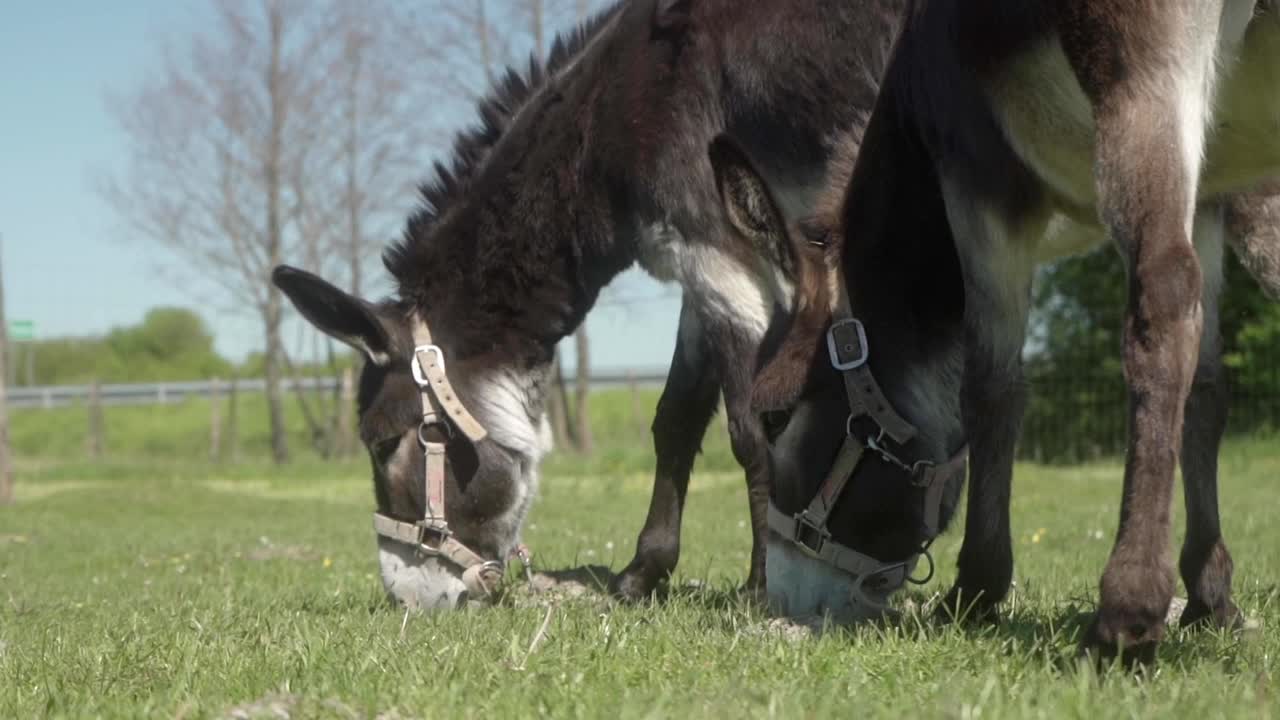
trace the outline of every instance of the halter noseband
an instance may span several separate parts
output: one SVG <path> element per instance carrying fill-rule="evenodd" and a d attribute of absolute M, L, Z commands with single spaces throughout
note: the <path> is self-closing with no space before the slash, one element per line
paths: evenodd
<path fill-rule="evenodd" d="M 455 538 L 449 528 L 445 513 L 446 447 L 456 429 L 474 444 L 487 436 L 486 430 L 466 409 L 447 378 L 443 351 L 434 343 L 425 321 L 415 314 L 412 319 L 414 351 L 411 361 L 412 374 L 421 394 L 422 418 L 417 438 L 425 453 L 424 518 L 416 523 L 405 522 L 379 512 L 374 513 L 373 526 L 377 535 L 412 547 L 423 556 L 442 557 L 463 570 L 462 581 L 473 596 L 489 596 L 497 589 L 505 569 L 501 561 L 488 560 Z M 521 547 L 515 552 L 528 569 L 528 552 Z"/>
<path fill-rule="evenodd" d="M 835 301 L 831 326 L 827 333 L 827 347 L 832 366 L 842 374 L 850 411 L 846 424 L 846 435 L 833 465 L 808 506 L 792 516 L 782 512 L 770 500 L 767 518 L 769 528 L 810 555 L 858 578 L 858 594 L 871 578 L 877 578 L 871 588 L 890 592 L 899 589 L 908 581 L 922 585 L 933 576 L 933 562 L 927 547 L 938 534 L 942 496 L 948 480 L 967 467 L 967 445 L 942 464 L 924 460 L 911 463 L 899 458 L 886 444 L 889 439 L 902 446 L 916 436 L 917 428 L 896 412 L 876 381 L 868 363 L 870 350 L 864 325 L 854 317 L 838 267 L 828 276 Z M 835 541 L 828 528 L 829 516 L 849 481 L 869 456 L 879 458 L 905 475 L 907 483 L 923 494 L 923 524 L 927 540 L 919 552 L 902 562 L 886 563 Z M 921 554 L 929 563 L 928 576 L 918 581 L 910 576 Z M 866 420 L 875 428 L 871 433 L 860 437 L 854 430 L 854 422 Z"/>

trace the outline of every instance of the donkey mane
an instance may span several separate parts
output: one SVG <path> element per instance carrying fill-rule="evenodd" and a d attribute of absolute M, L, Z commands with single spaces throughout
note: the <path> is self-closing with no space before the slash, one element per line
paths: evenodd
<path fill-rule="evenodd" d="M 432 241 L 432 231 L 440 218 L 459 202 L 465 201 L 476 176 L 492 149 L 502 140 L 515 117 L 558 72 L 570 64 L 603 29 L 623 4 L 619 1 L 566 33 L 557 35 L 545 62 L 540 62 L 536 53 L 531 55 L 526 73 L 522 75 L 515 67 L 507 67 L 495 81 L 488 94 L 477 102 L 478 124 L 459 131 L 454 140 L 451 160 L 434 162 L 435 178 L 419 185 L 420 206 L 410 217 L 401 239 L 392 243 L 383 253 L 383 264 L 397 282 L 401 297 L 407 297 L 422 284 L 424 269 L 434 267 L 443 248 Z"/>

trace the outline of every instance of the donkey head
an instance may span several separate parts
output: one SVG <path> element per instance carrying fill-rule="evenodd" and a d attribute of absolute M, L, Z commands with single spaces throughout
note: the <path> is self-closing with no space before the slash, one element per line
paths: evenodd
<path fill-rule="evenodd" d="M 775 323 L 761 349 L 762 360 L 753 389 L 753 409 L 758 412 L 785 411 L 791 414 L 786 426 L 771 442 L 772 501 L 782 513 L 790 517 L 808 505 L 831 468 L 845 436 L 849 406 L 841 375 L 830 366 L 825 338 L 837 292 L 844 292 L 834 271 L 838 258 L 839 214 L 852 157 L 833 164 L 830 196 L 818 201 L 818 215 L 785 228 L 765 184 L 741 154 L 713 146 L 712 156 L 727 217 L 743 243 L 757 246 L 776 239 L 788 248 L 795 288 L 790 316 Z M 858 466 L 831 513 L 828 525 L 833 540 L 886 566 L 902 563 L 915 555 L 921 543 L 920 502 L 898 468 L 873 456 Z M 888 589 L 862 582 L 864 578 L 841 571 L 798 550 L 795 545 L 771 532 L 768 545 L 767 582 L 771 605 L 790 615 L 831 613 L 840 619 L 855 620 L 878 613 L 887 600 Z M 932 458 L 935 452 L 913 443 L 907 450 Z M 948 516 L 959 484 L 949 483 Z"/>
<path fill-rule="evenodd" d="M 359 351 L 366 359 L 358 390 L 359 431 L 372 463 L 377 513 L 410 525 L 424 518 L 426 461 L 418 436 L 423 417 L 422 397 L 411 367 L 414 346 L 408 305 L 389 302 L 374 304 L 353 296 L 310 273 L 282 265 L 272 278 L 307 320 L 323 332 Z M 506 387 L 519 381 L 478 361 L 448 362 L 448 376 L 459 399 L 491 433 L 475 444 L 458 432 L 446 433 L 445 494 L 448 524 L 454 538 L 485 560 L 502 563 L 517 541 L 519 529 L 531 498 L 537 459 L 549 444 L 542 418 L 528 418 L 524 404 L 502 400 L 536 388 Z M 463 581 L 464 568 L 438 556 L 423 557 L 410 545 L 378 536 L 379 556 L 383 585 L 391 599 L 416 608 L 454 608 L 476 599 Z M 448 357 L 448 337 L 432 338 Z"/>

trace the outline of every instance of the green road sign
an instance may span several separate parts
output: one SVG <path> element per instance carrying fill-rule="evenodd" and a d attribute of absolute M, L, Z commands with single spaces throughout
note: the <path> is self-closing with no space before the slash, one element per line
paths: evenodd
<path fill-rule="evenodd" d="M 34 340 L 35 336 L 35 325 L 33 321 L 27 320 L 18 320 L 9 322 L 9 338 L 16 341 L 27 341 Z"/>

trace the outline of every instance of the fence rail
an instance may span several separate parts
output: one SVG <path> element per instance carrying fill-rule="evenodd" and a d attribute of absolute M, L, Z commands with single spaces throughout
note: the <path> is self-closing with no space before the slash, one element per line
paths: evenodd
<path fill-rule="evenodd" d="M 226 393 L 231 386 L 231 381 L 199 381 L 101 385 L 101 403 L 111 406 L 179 403 L 191 397 L 208 397 L 216 393 Z M 64 385 L 59 386 L 9 387 L 7 394 L 8 405 L 12 408 L 55 408 L 87 403 L 92 390 L 92 385 Z M 636 385 L 648 387 L 660 386 L 665 382 L 667 371 L 664 367 L 626 370 L 597 370 L 590 379 L 592 390 Z M 341 380 L 335 377 L 293 379 L 282 381 L 283 391 L 338 392 Z M 244 393 L 263 393 L 266 385 L 264 379 L 244 379 L 235 381 L 236 391 Z"/>

